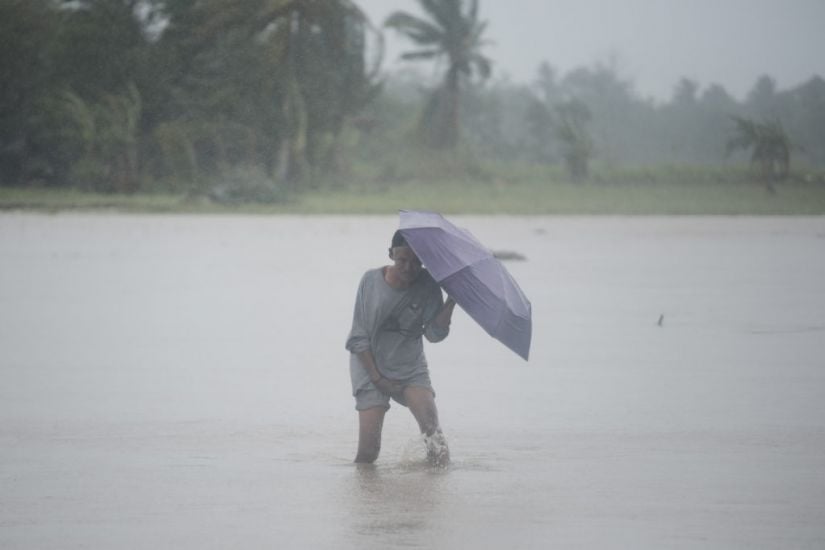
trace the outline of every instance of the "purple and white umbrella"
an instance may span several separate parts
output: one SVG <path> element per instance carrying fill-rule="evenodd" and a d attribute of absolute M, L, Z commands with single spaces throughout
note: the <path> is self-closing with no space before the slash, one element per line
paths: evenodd
<path fill-rule="evenodd" d="M 507 270 L 498 259 L 467 230 L 455 226 L 438 213 L 422 211 L 402 211 L 400 213 L 400 230 L 409 245 L 433 277 L 444 289 L 485 331 L 522 357 L 528 359 L 532 333 L 531 304 Z"/>

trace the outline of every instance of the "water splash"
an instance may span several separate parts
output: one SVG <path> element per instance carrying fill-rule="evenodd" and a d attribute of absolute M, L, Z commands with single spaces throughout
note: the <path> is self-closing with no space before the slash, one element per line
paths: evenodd
<path fill-rule="evenodd" d="M 422 434 L 417 438 L 408 440 L 402 450 L 399 458 L 400 465 L 406 468 L 417 469 L 421 467 L 433 467 L 444 468 L 449 464 L 450 460 L 449 449 L 444 435 L 440 431 L 429 436 Z"/>
<path fill-rule="evenodd" d="M 422 434 L 422 438 L 427 451 L 427 460 L 430 465 L 443 468 L 447 466 L 450 460 L 449 451 L 446 440 L 442 432 L 439 430 L 429 436 Z"/>

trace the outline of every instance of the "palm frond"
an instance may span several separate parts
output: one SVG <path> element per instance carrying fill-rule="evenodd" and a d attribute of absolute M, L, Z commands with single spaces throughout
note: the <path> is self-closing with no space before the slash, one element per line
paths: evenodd
<path fill-rule="evenodd" d="M 735 125 L 734 129 L 731 136 L 726 143 L 726 154 L 729 155 L 734 151 L 739 150 L 747 150 L 754 146 L 759 140 L 759 131 L 754 121 L 735 115 L 731 117 Z"/>
<path fill-rule="evenodd" d="M 470 0 L 470 6 L 467 14 L 467 18 L 473 25 L 478 19 L 478 10 L 479 4 L 478 0 Z"/>
<path fill-rule="evenodd" d="M 479 76 L 483 79 L 489 78 L 492 72 L 492 61 L 488 58 L 478 53 L 473 53 L 470 58 L 470 62 L 477 68 Z"/>
<path fill-rule="evenodd" d="M 405 12 L 394 12 L 385 21 L 384 26 L 395 30 L 405 35 L 418 44 L 434 44 L 443 41 L 443 32 L 437 27 L 431 23 Z"/>
<path fill-rule="evenodd" d="M 426 12 L 430 14 L 439 25 L 446 30 L 454 31 L 457 25 L 459 25 L 462 18 L 460 10 L 460 0 L 419 0 L 419 3 Z"/>
<path fill-rule="evenodd" d="M 794 146 L 779 119 L 758 122 L 743 117 L 731 116 L 734 123 L 734 129 L 726 144 L 726 154 L 741 149 L 746 151 L 751 149 L 751 164 L 759 167 L 763 178 L 767 181 L 786 178 L 789 171 L 791 152 Z"/>
<path fill-rule="evenodd" d="M 481 39 L 481 37 L 487 29 L 488 23 L 487 21 L 482 21 L 476 23 L 472 28 L 469 34 L 471 43 L 476 44 L 480 46 L 485 44 L 488 42 Z"/>
<path fill-rule="evenodd" d="M 430 59 L 437 57 L 442 54 L 441 49 L 430 49 L 428 50 L 422 50 L 410 52 L 402 53 L 400 57 L 405 60 L 409 60 Z"/>

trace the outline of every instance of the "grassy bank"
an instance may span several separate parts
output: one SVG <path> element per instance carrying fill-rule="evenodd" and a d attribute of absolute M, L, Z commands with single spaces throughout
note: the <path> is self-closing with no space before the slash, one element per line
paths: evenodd
<path fill-rule="evenodd" d="M 775 193 L 769 193 L 764 185 L 754 182 L 716 182 L 708 181 L 669 183 L 655 182 L 584 183 L 554 182 L 532 180 L 510 183 L 498 180 L 473 183 L 448 181 L 439 183 L 408 182 L 391 185 L 368 184 L 356 185 L 332 185 L 289 195 L 281 202 L 270 204 L 242 203 L 222 204 L 203 196 L 164 194 L 115 195 L 68 190 L 28 188 L 0 188 L 0 209 L 53 212 L 70 211 L 106 211 L 164 213 L 346 214 L 388 214 L 401 208 L 438 210 L 445 213 L 539 215 L 820 215 L 825 214 L 825 183 L 794 181 L 779 184 Z"/>

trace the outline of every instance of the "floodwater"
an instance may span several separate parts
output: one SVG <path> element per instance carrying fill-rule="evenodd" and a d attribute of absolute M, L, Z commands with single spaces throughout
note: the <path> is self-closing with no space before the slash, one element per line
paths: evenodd
<path fill-rule="evenodd" d="M 396 404 L 386 418 L 382 454 L 374 468 L 352 465 L 357 432 L 344 346 L 358 280 L 364 270 L 387 263 L 386 248 L 397 222 L 394 217 L 263 217 L 5 213 L 0 215 L 0 547 L 5 549 L 144 548 L 748 548 L 825 548 L 825 218 L 573 218 L 455 217 L 492 249 L 520 252 L 528 260 L 506 264 L 533 303 L 535 336 L 529 364 L 484 334 L 464 313 L 457 310 L 448 340 L 427 347 L 441 418 L 455 461 L 446 469 L 428 468 L 411 414 Z"/>

